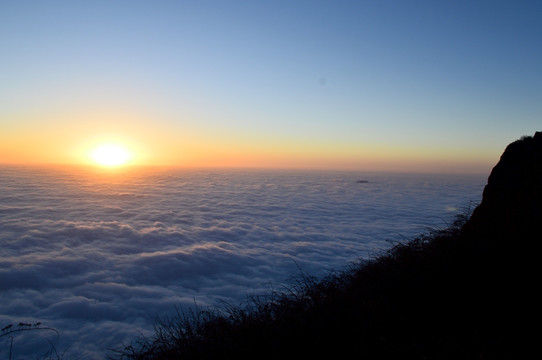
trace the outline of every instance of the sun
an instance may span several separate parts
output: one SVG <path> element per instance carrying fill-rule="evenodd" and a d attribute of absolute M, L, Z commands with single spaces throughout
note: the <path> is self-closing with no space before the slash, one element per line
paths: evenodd
<path fill-rule="evenodd" d="M 124 165 L 129 161 L 132 156 L 130 152 L 125 147 L 115 144 L 103 144 L 96 148 L 91 152 L 91 156 L 94 161 L 98 164 L 104 166 L 112 167 Z"/>

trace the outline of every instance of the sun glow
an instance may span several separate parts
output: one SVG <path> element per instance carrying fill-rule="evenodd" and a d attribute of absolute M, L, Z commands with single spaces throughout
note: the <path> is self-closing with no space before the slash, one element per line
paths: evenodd
<path fill-rule="evenodd" d="M 112 167 L 124 165 L 130 160 L 132 156 L 130 152 L 125 148 L 121 146 L 114 144 L 105 144 L 96 148 L 91 152 L 91 156 L 94 161 L 98 164 L 104 166 Z"/>

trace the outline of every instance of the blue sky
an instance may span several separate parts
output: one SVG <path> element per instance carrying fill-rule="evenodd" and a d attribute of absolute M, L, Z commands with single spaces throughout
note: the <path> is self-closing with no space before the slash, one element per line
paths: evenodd
<path fill-rule="evenodd" d="M 262 155 L 246 162 L 266 163 L 277 152 L 274 164 L 280 164 L 280 156 L 315 162 L 325 154 L 338 154 L 330 161 L 351 166 L 378 152 L 391 169 L 405 154 L 433 167 L 437 154 L 451 163 L 471 161 L 469 169 L 494 162 L 506 144 L 520 136 L 540 129 L 542 109 L 542 51 L 539 45 L 542 32 L 542 3 L 535 1 L 109 1 L 2 1 L 0 7 L 0 45 L 4 52 L 0 60 L 0 138 L 9 136 L 13 147 L 36 129 L 71 126 L 76 139 L 88 124 L 122 123 L 128 136 L 141 137 L 146 128 L 164 143 L 197 139 L 199 144 L 215 144 L 219 149 L 240 148 L 231 158 L 244 151 Z M 196 153 L 202 149 L 188 145 L 184 149 L 172 147 L 156 150 L 156 158 L 168 152 Z M 210 154 L 192 158 L 209 164 Z M 119 127 L 104 132 L 123 132 Z M 117 114 L 101 121 L 106 113 Z M 97 126 L 86 132 L 101 132 Z M 149 140 L 151 148 L 160 148 Z M 429 160 L 426 153 L 436 154 Z"/>

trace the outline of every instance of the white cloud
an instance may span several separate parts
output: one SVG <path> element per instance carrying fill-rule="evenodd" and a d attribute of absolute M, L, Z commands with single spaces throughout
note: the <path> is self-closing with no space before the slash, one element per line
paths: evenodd
<path fill-rule="evenodd" d="M 134 173 L 109 181 L 66 170 L 49 169 L 41 172 L 31 169 L 7 168 L 0 171 L 0 186 L 11 190 L 0 194 L 0 326 L 18 322 L 41 323 L 57 328 L 62 334 L 56 342 L 59 352 L 65 348 L 89 359 L 102 357 L 107 348 L 117 347 L 142 331 L 151 331 L 153 315 L 171 313 L 175 306 L 214 305 L 220 299 L 235 303 L 244 300 L 248 293 L 263 291 L 272 283 L 281 283 L 300 270 L 320 274 L 333 268 L 341 269 L 351 261 L 388 246 L 387 239 L 395 240 L 421 232 L 424 226 L 441 225 L 449 218 L 450 208 L 459 207 L 480 197 L 484 178 L 404 177 L 381 175 L 364 175 L 371 181 L 363 184 L 356 183 L 361 174 L 345 173 L 326 174 L 285 172 L 219 173 L 174 171 L 150 174 Z M 15 342 L 17 356 L 34 356 L 21 350 L 29 338 L 26 333 Z"/>

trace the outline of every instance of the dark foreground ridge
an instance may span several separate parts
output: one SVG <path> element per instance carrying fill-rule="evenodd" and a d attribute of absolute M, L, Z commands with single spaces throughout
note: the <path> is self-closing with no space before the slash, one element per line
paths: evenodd
<path fill-rule="evenodd" d="M 394 247 L 378 258 L 355 265 L 348 271 L 319 280 L 303 274 L 288 290 L 251 298 L 244 306 L 225 306 L 219 310 L 196 309 L 157 321 L 154 337 L 137 339 L 132 345 L 123 347 L 112 353 L 112 357 L 124 359 L 268 359 L 289 358 L 434 359 L 505 359 L 524 358 L 537 342 L 531 334 L 535 309 L 534 244 L 542 239 L 542 133 L 536 133 L 534 137 L 525 137 L 509 145 L 489 177 L 482 201 L 469 218 L 468 214 L 461 215 L 446 229 L 436 230 Z"/>

